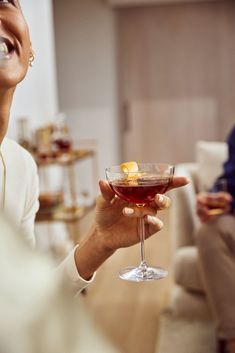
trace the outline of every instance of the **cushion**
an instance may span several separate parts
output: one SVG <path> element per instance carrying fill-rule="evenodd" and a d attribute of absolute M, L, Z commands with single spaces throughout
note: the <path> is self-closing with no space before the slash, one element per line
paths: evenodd
<path fill-rule="evenodd" d="M 199 271 L 198 264 L 198 249 L 194 246 L 186 246 L 177 250 L 174 260 L 174 268 L 175 280 L 178 285 L 182 286 L 186 289 L 199 292 L 204 292 L 204 290 Z"/>
<path fill-rule="evenodd" d="M 170 297 L 170 308 L 173 314 L 182 318 L 186 318 L 192 320 L 198 319 L 205 320 L 211 319 L 211 313 L 205 296 L 201 293 L 197 293 L 186 290 L 182 287 L 174 286 L 171 292 Z"/>
<path fill-rule="evenodd" d="M 196 162 L 198 163 L 199 169 L 198 181 L 199 183 L 198 187 L 199 191 L 207 190 L 211 188 L 216 178 L 222 173 L 223 169 L 223 164 L 227 158 L 228 154 L 228 148 L 226 142 L 218 142 L 198 141 L 196 145 Z"/>

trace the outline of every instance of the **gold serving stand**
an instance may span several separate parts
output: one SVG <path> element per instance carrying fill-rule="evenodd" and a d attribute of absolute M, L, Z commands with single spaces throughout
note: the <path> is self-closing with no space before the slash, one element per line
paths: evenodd
<path fill-rule="evenodd" d="M 64 205 L 63 194 L 50 192 L 42 194 L 39 199 L 40 203 L 40 207 L 36 217 L 36 222 L 62 222 L 66 223 L 70 237 L 74 244 L 78 242 L 80 237 L 79 230 L 79 221 L 90 211 L 94 208 L 95 201 L 86 206 L 79 204 L 77 189 L 77 182 L 75 172 L 75 165 L 85 159 L 91 158 L 92 164 L 92 175 L 95 191 L 97 187 L 98 175 L 98 169 L 97 154 L 94 149 L 72 149 L 65 152 L 61 151 L 56 153 L 48 153 L 46 154 L 34 153 L 34 158 L 38 166 L 44 177 L 44 183 L 47 184 L 47 179 L 46 170 L 48 166 L 56 165 L 67 169 L 68 181 L 68 191 L 70 195 L 71 205 L 68 206 Z"/>

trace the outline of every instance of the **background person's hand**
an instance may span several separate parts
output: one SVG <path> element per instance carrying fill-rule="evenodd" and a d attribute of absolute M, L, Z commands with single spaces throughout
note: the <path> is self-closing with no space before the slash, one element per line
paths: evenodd
<path fill-rule="evenodd" d="M 220 192 L 212 193 L 206 192 L 202 192 L 198 194 L 197 199 L 196 208 L 197 214 L 200 219 L 202 223 L 209 222 L 215 220 L 219 215 L 224 214 L 229 212 L 231 207 L 232 196 L 227 192 Z"/>

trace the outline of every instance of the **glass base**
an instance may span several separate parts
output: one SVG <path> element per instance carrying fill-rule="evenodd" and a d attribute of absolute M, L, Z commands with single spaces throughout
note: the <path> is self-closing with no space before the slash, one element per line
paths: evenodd
<path fill-rule="evenodd" d="M 159 267 L 154 267 L 148 266 L 144 268 L 140 267 L 128 267 L 124 269 L 119 272 L 119 277 L 124 280 L 138 282 L 151 281 L 158 280 L 164 278 L 168 275 L 168 271 L 164 269 Z"/>

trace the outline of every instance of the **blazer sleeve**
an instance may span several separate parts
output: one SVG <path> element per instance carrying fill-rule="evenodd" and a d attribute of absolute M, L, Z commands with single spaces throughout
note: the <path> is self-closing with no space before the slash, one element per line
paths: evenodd
<path fill-rule="evenodd" d="M 35 218 L 37 212 L 39 208 L 39 181 L 36 164 L 31 156 L 26 155 L 27 161 L 27 176 L 28 180 L 27 183 L 26 196 L 24 208 L 24 213 L 21 221 L 20 230 L 21 233 L 27 242 L 33 247 L 35 246 L 35 234 L 34 230 Z"/>
<path fill-rule="evenodd" d="M 223 168 L 223 174 L 216 180 L 214 185 L 212 189 L 212 191 L 221 191 L 218 186 L 219 184 L 218 180 L 223 179 L 227 180 L 226 181 L 226 187 L 227 191 L 231 194 L 233 198 L 232 204 L 231 206 L 233 211 L 235 208 L 235 126 L 230 133 L 227 141 L 228 147 L 228 158 L 226 162 L 224 163 Z"/>

